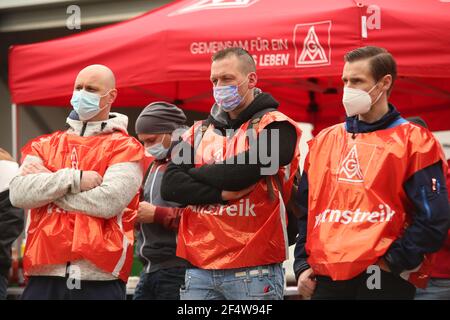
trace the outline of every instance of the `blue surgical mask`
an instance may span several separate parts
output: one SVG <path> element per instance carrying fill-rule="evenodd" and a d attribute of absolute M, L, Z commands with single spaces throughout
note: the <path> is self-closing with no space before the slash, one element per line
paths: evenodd
<path fill-rule="evenodd" d="M 146 152 L 151 156 L 159 160 L 166 158 L 169 150 L 169 148 L 165 148 L 162 143 L 162 142 L 159 142 L 147 148 L 146 147 Z M 163 141 L 165 139 L 161 140 Z"/>
<path fill-rule="evenodd" d="M 169 148 L 164 148 L 164 146 L 160 143 L 158 143 L 146 149 L 146 150 L 148 154 L 155 158 L 159 160 L 166 158 L 169 150 Z"/>
<path fill-rule="evenodd" d="M 101 98 L 107 95 L 109 91 L 104 95 L 101 96 L 95 93 L 88 92 L 84 90 L 75 90 L 72 97 L 71 102 L 72 106 L 79 116 L 81 121 L 86 121 L 96 116 L 101 110 L 99 104 Z"/>
<path fill-rule="evenodd" d="M 213 92 L 215 100 L 217 104 L 223 111 L 228 112 L 232 111 L 238 107 L 241 103 L 245 96 L 250 90 L 249 89 L 243 98 L 238 91 L 239 86 L 240 86 L 248 80 L 244 80 L 240 85 L 217 86 L 213 87 Z"/>

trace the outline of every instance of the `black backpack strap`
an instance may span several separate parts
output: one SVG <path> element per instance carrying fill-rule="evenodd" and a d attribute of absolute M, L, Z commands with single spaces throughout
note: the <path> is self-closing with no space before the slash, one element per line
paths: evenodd
<path fill-rule="evenodd" d="M 298 189 L 298 182 L 294 181 L 291 191 L 290 197 L 288 201 L 288 203 L 286 203 L 286 209 L 290 212 L 291 212 L 298 218 L 300 218 L 302 214 L 300 209 L 297 205 L 295 201 L 295 197 Z M 282 193 L 283 188 L 282 184 L 281 179 L 278 174 L 274 176 L 275 182 L 277 186 L 281 193 Z"/>
<path fill-rule="evenodd" d="M 205 133 L 209 126 L 209 121 L 207 120 L 203 120 L 202 119 L 201 124 L 196 130 L 194 133 L 194 150 L 198 150 L 197 149 L 201 142 Z"/>
<path fill-rule="evenodd" d="M 264 115 L 270 112 L 278 110 L 274 108 L 267 108 L 256 112 L 252 117 L 251 116 L 250 123 L 247 130 L 253 129 L 257 132 L 259 123 Z M 272 182 L 271 176 L 265 176 L 266 183 L 268 191 L 268 193 L 270 201 L 275 201 L 276 197 Z M 274 175 L 278 177 L 278 174 Z M 256 139 L 256 136 L 253 138 Z"/>
<path fill-rule="evenodd" d="M 250 123 L 247 130 L 249 130 L 253 129 L 257 132 L 259 123 L 264 115 L 270 112 L 278 110 L 274 108 L 267 108 L 257 112 L 251 117 L 250 122 Z M 265 176 L 266 184 L 267 185 L 269 198 L 271 202 L 275 201 L 276 197 L 271 180 L 271 176 Z M 254 139 L 256 139 L 256 135 L 255 133 Z"/>
<path fill-rule="evenodd" d="M 300 180 L 300 174 L 299 170 L 297 170 L 292 188 L 290 197 L 287 203 L 284 203 L 287 215 L 287 224 L 286 229 L 288 241 L 288 245 L 290 246 L 296 243 L 297 239 L 298 231 L 296 220 L 301 216 L 300 208 L 296 204 L 295 200 L 295 196 L 297 192 L 297 187 Z M 277 200 L 278 196 L 275 192 L 272 181 L 274 180 L 280 193 L 282 198 L 281 200 L 284 202 L 283 197 L 283 183 L 277 171 L 277 174 L 265 176 L 265 178 L 270 202 Z M 250 129 L 252 128 L 256 130 L 258 129 L 258 125 L 262 117 L 267 113 L 277 109 L 272 109 L 268 108 L 270 109 L 265 109 L 253 115 L 251 122 L 248 128 Z"/>
<path fill-rule="evenodd" d="M 274 108 L 266 108 L 255 113 L 250 119 L 250 124 L 248 128 L 249 129 L 255 128 L 256 131 L 258 126 L 260 121 L 264 115 L 270 112 L 278 110 Z"/>

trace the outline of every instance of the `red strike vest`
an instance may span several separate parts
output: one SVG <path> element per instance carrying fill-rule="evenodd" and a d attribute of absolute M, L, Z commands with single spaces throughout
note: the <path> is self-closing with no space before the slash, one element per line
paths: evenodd
<path fill-rule="evenodd" d="M 341 124 L 326 129 L 310 142 L 310 151 L 304 166 L 308 174 L 309 190 L 309 209 L 306 250 L 309 256 L 308 261 L 316 274 L 329 276 L 334 280 L 345 280 L 353 278 L 363 272 L 385 254 L 392 243 L 402 235 L 412 218 L 409 212 L 413 212 L 413 207 L 403 189 L 404 182 L 416 172 L 443 159 L 442 149 L 429 131 L 409 123 L 403 123 L 395 127 L 368 133 L 357 134 L 355 138 L 345 130 L 345 126 Z M 432 255 L 426 255 L 422 264 L 418 269 L 403 273 L 400 275 L 417 286 L 422 287 L 426 284 L 432 261 Z"/>
<path fill-rule="evenodd" d="M 86 259 L 102 270 L 110 273 L 126 282 L 132 267 L 134 233 L 133 228 L 139 201 L 137 194 L 125 210 L 119 215 L 110 219 L 103 219 L 89 216 L 83 213 L 65 211 L 52 203 L 39 208 L 31 209 L 25 251 L 23 261 L 25 273 L 32 267 L 41 265 L 56 264 L 62 264 L 81 259 Z M 140 143 L 125 133 L 119 132 L 88 137 L 83 137 L 59 131 L 33 140 L 22 149 L 23 157 L 27 155 L 33 155 L 41 158 L 45 167 L 54 172 L 64 168 L 72 168 L 82 170 L 93 170 L 103 176 L 108 167 L 118 163 L 136 161 L 141 162 L 143 158 L 143 149 Z"/>
<path fill-rule="evenodd" d="M 283 182 L 284 190 L 280 193 L 271 176 L 272 185 L 275 191 L 276 199 L 270 200 L 267 188 L 266 179 L 260 179 L 254 190 L 242 198 L 223 205 L 219 204 L 205 205 L 192 205 L 185 208 L 183 212 L 179 227 L 177 249 L 177 255 L 187 260 L 195 266 L 206 269 L 224 269 L 246 267 L 283 262 L 287 257 L 288 242 L 286 231 L 286 213 L 283 202 L 289 199 L 294 177 L 299 164 L 299 150 L 297 146 L 294 156 L 290 165 L 278 169 L 278 174 Z M 196 167 L 224 160 L 246 151 L 249 147 L 247 130 L 250 124 L 249 120 L 239 128 L 235 135 L 228 139 L 220 134 L 215 133 L 213 125 L 209 125 L 202 138 L 196 150 Z M 277 111 L 264 114 L 257 126 L 252 127 L 254 131 L 258 136 L 266 126 L 275 121 L 288 121 L 293 124 L 297 131 L 298 140 L 301 132 L 296 123 L 283 114 Z M 194 145 L 195 134 L 200 127 L 201 123 L 196 123 L 185 135 L 185 140 Z"/>

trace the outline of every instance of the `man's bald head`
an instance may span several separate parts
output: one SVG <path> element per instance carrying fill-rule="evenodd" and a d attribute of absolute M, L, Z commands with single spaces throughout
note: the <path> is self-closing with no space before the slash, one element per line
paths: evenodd
<path fill-rule="evenodd" d="M 86 67 L 79 72 L 77 76 L 77 80 L 80 78 L 85 81 L 94 82 L 108 90 L 115 88 L 115 78 L 114 74 L 111 69 L 103 65 L 97 64 L 93 64 L 95 65 L 90 65 Z"/>
<path fill-rule="evenodd" d="M 78 74 L 75 81 L 74 91 L 78 91 L 83 90 L 100 96 L 99 108 L 102 110 L 98 115 L 91 120 L 92 121 L 108 119 L 111 106 L 117 95 L 117 91 L 115 88 L 115 76 L 111 69 L 103 65 L 97 64 L 90 65 L 82 69 Z"/>

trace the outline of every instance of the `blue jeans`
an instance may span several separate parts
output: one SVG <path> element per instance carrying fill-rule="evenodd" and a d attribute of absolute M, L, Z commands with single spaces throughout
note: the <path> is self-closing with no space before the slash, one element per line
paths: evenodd
<path fill-rule="evenodd" d="M 273 265 L 245 268 L 214 270 L 208 270 L 196 268 L 186 269 L 185 286 L 180 291 L 181 300 L 282 300 L 284 292 L 284 271 L 281 264 L 271 264 Z"/>
<path fill-rule="evenodd" d="M 133 300 L 180 300 L 180 288 L 184 283 L 186 267 L 174 267 L 173 268 L 161 269 L 151 273 L 142 272 L 140 278 L 139 282 L 136 288 Z"/>
<path fill-rule="evenodd" d="M 417 289 L 415 300 L 450 300 L 450 279 L 431 278 L 426 289 Z"/>
<path fill-rule="evenodd" d="M 67 277 L 43 276 L 30 276 L 28 283 L 21 297 L 22 300 L 126 300 L 126 284 L 122 280 L 96 281 L 81 280 L 79 288 L 70 289 L 68 286 Z"/>

